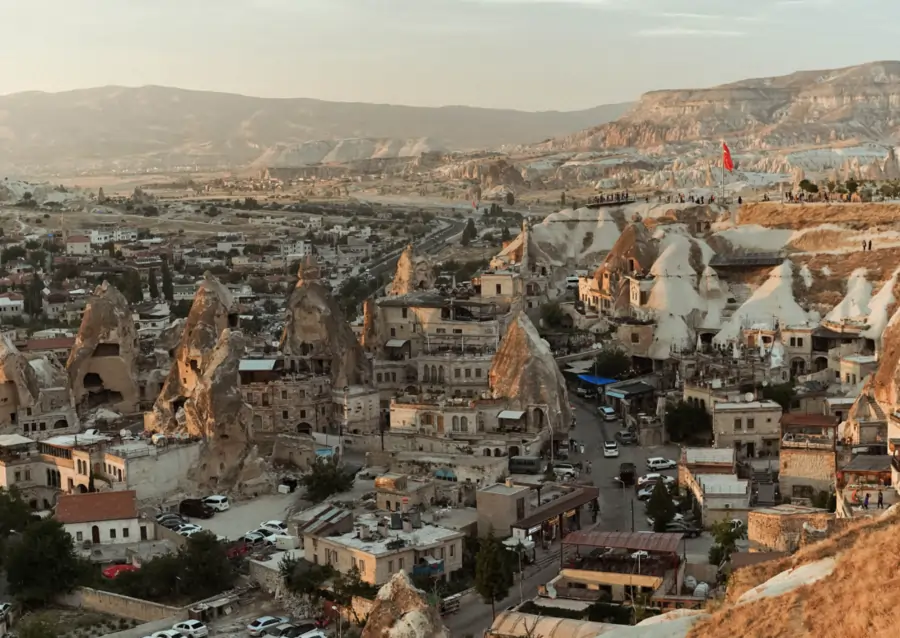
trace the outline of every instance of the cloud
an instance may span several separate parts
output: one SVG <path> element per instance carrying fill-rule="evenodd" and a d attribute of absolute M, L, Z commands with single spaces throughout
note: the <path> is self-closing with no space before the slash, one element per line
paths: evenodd
<path fill-rule="evenodd" d="M 658 27 L 645 29 L 638 31 L 636 35 L 643 37 L 742 37 L 746 35 L 744 32 L 732 30 L 708 29 L 689 28 L 677 27 Z"/>
<path fill-rule="evenodd" d="M 657 13 L 648 13 L 648 15 L 652 15 L 656 17 L 687 20 L 704 21 L 758 22 L 763 21 L 762 16 L 736 16 L 721 14 L 695 13 L 686 12 L 661 12 Z"/>

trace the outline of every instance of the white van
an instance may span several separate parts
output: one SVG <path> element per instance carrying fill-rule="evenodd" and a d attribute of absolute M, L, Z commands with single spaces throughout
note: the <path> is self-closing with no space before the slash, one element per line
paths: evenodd
<path fill-rule="evenodd" d="M 220 512 L 227 511 L 230 507 L 230 503 L 228 497 L 223 495 L 212 495 L 202 499 L 202 502 L 210 507 L 214 510 Z"/>

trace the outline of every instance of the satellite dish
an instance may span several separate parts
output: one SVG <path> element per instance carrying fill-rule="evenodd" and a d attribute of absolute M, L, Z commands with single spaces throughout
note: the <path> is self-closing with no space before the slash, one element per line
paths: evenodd
<path fill-rule="evenodd" d="M 754 396 L 752 392 L 747 392 L 744 396 L 745 400 L 748 402 L 752 402 L 754 398 Z"/>

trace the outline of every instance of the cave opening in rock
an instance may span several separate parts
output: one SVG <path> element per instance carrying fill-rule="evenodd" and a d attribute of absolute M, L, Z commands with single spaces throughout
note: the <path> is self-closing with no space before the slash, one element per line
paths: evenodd
<path fill-rule="evenodd" d="M 171 403 L 172 414 L 177 415 L 180 410 L 182 410 L 186 402 L 186 398 L 181 397 L 174 399 Z"/>
<path fill-rule="evenodd" d="M 96 346 L 92 354 L 92 357 L 98 357 L 119 356 L 120 352 L 120 348 L 118 344 L 112 343 L 101 343 Z"/>
<path fill-rule="evenodd" d="M 91 372 L 84 375 L 83 382 L 83 386 L 87 392 L 85 399 L 86 404 L 89 409 L 106 404 L 113 404 L 123 401 L 122 393 L 106 388 L 102 378 L 99 374 Z"/>
<path fill-rule="evenodd" d="M 192 358 L 190 361 L 190 369 L 196 373 L 199 373 L 200 369 L 199 368 L 199 363 L 197 359 Z"/>
<path fill-rule="evenodd" d="M 229 313 L 227 319 L 229 328 L 234 328 L 238 327 L 239 319 L 239 315 L 236 313 Z"/>

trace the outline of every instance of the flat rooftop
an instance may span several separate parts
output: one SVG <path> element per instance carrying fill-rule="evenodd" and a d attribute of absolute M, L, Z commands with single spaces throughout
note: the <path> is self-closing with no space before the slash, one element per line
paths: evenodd
<path fill-rule="evenodd" d="M 510 486 L 502 483 L 495 483 L 477 491 L 486 493 L 506 495 L 514 495 L 523 492 L 528 492 L 531 488 L 525 486 L 515 485 Z"/>
<path fill-rule="evenodd" d="M 43 443 L 59 447 L 74 447 L 80 445 L 90 445 L 98 443 L 111 441 L 110 437 L 102 435 L 90 435 L 82 433 L 73 435 L 63 435 L 52 437 L 43 441 Z"/>
<path fill-rule="evenodd" d="M 755 410 L 762 409 L 781 410 L 781 405 L 768 399 L 763 401 L 740 402 L 736 403 L 723 402 L 715 403 L 713 407 L 714 412 L 725 411 Z"/>
<path fill-rule="evenodd" d="M 463 537 L 461 532 L 438 526 L 423 523 L 422 527 L 415 528 L 411 531 L 395 530 L 389 530 L 385 536 L 380 536 L 377 530 L 378 517 L 370 516 L 357 518 L 354 531 L 341 535 L 327 537 L 323 540 L 346 547 L 362 551 L 374 556 L 384 556 L 412 548 L 421 549 L 437 545 L 443 542 Z M 363 526 L 367 526 L 371 532 L 372 538 L 365 540 L 361 539 L 359 529 Z M 399 540 L 404 541 L 404 545 L 399 547 L 388 547 L 393 543 Z"/>

